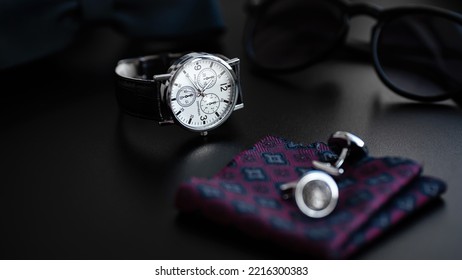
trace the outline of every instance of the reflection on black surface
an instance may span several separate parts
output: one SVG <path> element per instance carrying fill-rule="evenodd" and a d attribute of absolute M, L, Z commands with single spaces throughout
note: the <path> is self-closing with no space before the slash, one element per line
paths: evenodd
<path fill-rule="evenodd" d="M 451 115 L 457 117 L 457 116 L 462 117 L 462 112 L 457 107 L 445 104 L 412 103 L 397 103 L 385 104 L 376 96 L 373 103 L 373 107 L 371 111 L 373 117 L 377 119 L 382 118 L 398 119 L 402 118 L 408 121 L 412 121 L 419 122 L 423 119 L 416 118 L 419 116 L 427 118 L 433 115 L 443 115 L 447 116 Z"/>
<path fill-rule="evenodd" d="M 167 178 L 175 180 L 171 184 L 176 184 L 193 176 L 210 177 L 229 162 L 235 154 L 239 152 L 239 147 L 235 140 L 236 136 L 232 125 L 227 123 L 220 128 L 209 133 L 208 137 L 203 137 L 198 134 L 184 130 L 177 126 L 165 127 L 160 127 L 153 121 L 139 119 L 120 113 L 118 117 L 116 133 L 116 138 L 127 166 L 143 174 L 152 180 L 153 185 L 162 185 Z"/>
<path fill-rule="evenodd" d="M 462 111 L 458 107 L 448 104 L 403 103 L 383 103 L 379 98 L 375 98 L 370 109 L 371 124 L 374 124 L 369 130 L 374 131 L 373 137 L 377 142 L 376 144 L 383 152 L 388 150 L 394 153 L 407 153 L 405 155 L 419 159 L 432 158 L 430 155 L 436 156 L 436 154 L 445 155 L 449 157 L 450 148 L 454 143 L 452 139 L 459 139 L 462 135 L 460 128 L 462 121 Z M 412 143 L 412 150 L 401 150 L 407 145 L 400 145 L 393 141 L 389 144 L 397 146 L 392 147 L 382 146 L 380 142 L 381 139 L 387 139 L 394 136 L 390 131 L 398 131 L 400 135 L 399 138 L 402 142 Z M 446 164 L 440 164 L 433 167 L 442 170 L 449 168 Z M 427 165 L 432 164 L 432 161 L 427 163 Z M 438 138 L 438 142 L 434 141 Z"/>
<path fill-rule="evenodd" d="M 319 257 L 310 256 L 310 252 L 298 253 L 288 249 L 279 244 L 275 244 L 271 243 L 266 240 L 262 240 L 241 232 L 233 227 L 228 227 L 211 222 L 203 217 L 195 214 L 179 214 L 175 220 L 175 224 L 178 229 L 187 234 L 192 236 L 192 240 L 196 240 L 201 243 L 205 240 L 216 246 L 219 246 L 226 250 L 238 250 L 247 255 L 252 255 L 254 259 L 282 259 L 286 260 L 295 259 L 314 259 Z M 209 253 L 206 247 L 201 254 L 202 258 L 214 258 L 213 251 Z M 197 258 L 196 252 L 191 252 L 190 258 Z"/>

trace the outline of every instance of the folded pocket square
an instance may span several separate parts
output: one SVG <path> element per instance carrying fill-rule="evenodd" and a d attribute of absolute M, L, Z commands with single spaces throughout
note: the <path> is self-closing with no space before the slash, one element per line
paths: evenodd
<path fill-rule="evenodd" d="M 324 161 L 335 156 L 326 144 L 316 143 L 309 145 L 297 144 L 277 137 L 269 136 L 262 139 L 250 149 L 240 153 L 224 168 L 211 178 L 192 178 L 180 186 L 176 196 L 176 205 L 181 212 L 197 212 L 213 222 L 234 227 L 245 233 L 257 238 L 267 240 L 296 251 L 323 258 L 347 258 L 385 232 L 389 228 L 441 195 L 446 189 L 445 183 L 437 179 L 421 176 L 421 166 L 412 160 L 395 157 L 372 158 L 368 157 L 345 167 L 345 173 L 336 179 L 339 189 L 339 198 L 337 207 L 329 216 L 318 219 L 311 218 L 302 214 L 293 200 L 286 200 L 282 198 L 280 186 L 285 183 L 298 180 L 302 175 L 313 169 L 312 160 Z"/>

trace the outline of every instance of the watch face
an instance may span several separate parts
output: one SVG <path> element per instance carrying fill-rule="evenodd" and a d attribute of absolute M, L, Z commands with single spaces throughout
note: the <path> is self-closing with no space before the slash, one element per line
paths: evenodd
<path fill-rule="evenodd" d="M 213 56 L 204 56 L 189 59 L 179 68 L 173 77 L 170 86 L 170 93 L 167 97 L 173 115 L 179 123 L 191 130 L 198 131 L 204 131 L 212 129 L 218 126 L 227 119 L 234 109 L 237 97 L 237 91 L 235 79 L 230 67 L 222 60 Z"/>

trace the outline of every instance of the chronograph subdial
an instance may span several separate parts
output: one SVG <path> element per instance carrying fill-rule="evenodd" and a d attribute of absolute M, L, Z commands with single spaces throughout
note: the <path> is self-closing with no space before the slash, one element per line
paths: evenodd
<path fill-rule="evenodd" d="M 187 107 L 193 104 L 196 98 L 196 90 L 192 87 L 188 86 L 184 86 L 179 89 L 176 95 L 176 100 L 179 105 L 183 107 Z"/>
<path fill-rule="evenodd" d="M 200 103 L 200 107 L 203 112 L 207 114 L 211 114 L 216 112 L 218 109 L 220 105 L 220 101 L 219 97 L 215 94 L 211 93 L 207 93 L 202 99 Z"/>
<path fill-rule="evenodd" d="M 212 88 L 215 84 L 217 80 L 217 75 L 215 71 L 211 68 L 206 68 L 202 70 L 201 70 L 197 77 L 197 83 L 198 85 L 202 90 L 203 91 L 207 89 Z"/>

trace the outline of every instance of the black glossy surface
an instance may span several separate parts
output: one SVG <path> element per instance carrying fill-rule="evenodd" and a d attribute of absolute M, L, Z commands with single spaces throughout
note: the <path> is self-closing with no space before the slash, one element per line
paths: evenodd
<path fill-rule="evenodd" d="M 423 164 L 425 174 L 441 178 L 448 183 L 448 191 L 441 201 L 417 215 L 356 256 L 365 259 L 462 259 L 461 181 L 462 161 L 462 112 L 460 107 L 451 101 L 430 105 L 409 101 L 393 93 L 382 84 L 368 61 L 351 61 L 333 58 L 299 73 L 275 79 L 267 79 L 253 74 L 244 55 L 241 37 L 244 24 L 243 1 L 221 1 L 228 31 L 220 40 L 225 55 L 241 57 L 245 109 L 235 113 L 224 126 L 212 132 L 206 139 L 176 127 L 159 127 L 153 122 L 120 115 L 114 98 L 113 67 L 118 59 L 160 47 L 153 42 L 142 48 L 134 48 L 128 40 L 107 29 L 97 29 L 86 34 L 70 49 L 50 58 L 2 74 L 2 98 L 0 150 L 0 214 L 1 220 L 0 259 L 279 259 L 306 258 L 249 238 L 233 230 L 218 227 L 202 220 L 180 215 L 174 207 L 173 198 L 179 183 L 192 176 L 210 176 L 220 169 L 238 152 L 249 147 L 263 136 L 271 134 L 306 143 L 323 140 L 336 130 L 351 131 L 366 141 L 373 156 L 398 155 L 414 159 Z M 370 20 L 362 18 L 354 21 L 353 34 L 358 35 L 369 28 Z M 441 5 L 462 11 L 462 6 L 450 2 L 434 1 Z M 13 91 L 7 91 L 6 86 L 13 86 Z"/>

